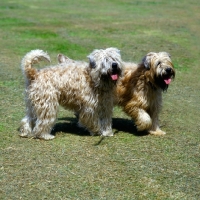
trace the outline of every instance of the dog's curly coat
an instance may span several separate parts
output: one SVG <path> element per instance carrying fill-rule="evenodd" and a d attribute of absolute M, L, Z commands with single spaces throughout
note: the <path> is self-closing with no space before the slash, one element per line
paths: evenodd
<path fill-rule="evenodd" d="M 109 48 L 105 49 L 95 50 L 88 56 L 90 63 L 77 61 L 59 64 L 57 66 L 49 67 L 39 70 L 32 68 L 32 65 L 44 59 L 50 61 L 48 54 L 41 50 L 33 50 L 25 55 L 22 61 L 21 67 L 25 77 L 26 83 L 26 116 L 21 120 L 20 136 L 25 137 L 31 137 L 49 140 L 55 138 L 51 133 L 52 128 L 56 120 L 59 105 L 78 113 L 79 113 L 79 124 L 87 128 L 92 135 L 96 134 L 100 135 L 109 136 L 113 135 L 111 126 L 113 102 L 113 91 L 116 85 L 116 82 L 121 74 L 123 67 L 119 50 L 115 48 Z"/>
<path fill-rule="evenodd" d="M 155 52 L 150 52 L 145 56 L 140 64 L 130 63 L 124 63 L 124 76 L 118 81 L 116 93 L 117 99 L 115 103 L 122 107 L 126 114 L 130 116 L 134 121 L 138 131 L 146 131 L 151 134 L 156 135 L 163 135 L 166 133 L 159 128 L 158 116 L 161 108 L 162 102 L 162 91 L 166 91 L 171 81 L 171 79 L 175 77 L 175 71 L 169 54 L 165 52 L 153 53 Z"/>

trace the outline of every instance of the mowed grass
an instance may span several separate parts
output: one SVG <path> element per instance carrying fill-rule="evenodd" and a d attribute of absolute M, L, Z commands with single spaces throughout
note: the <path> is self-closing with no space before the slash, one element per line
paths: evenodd
<path fill-rule="evenodd" d="M 200 81 L 199 62 L 200 42 L 199 38 L 200 28 L 199 24 L 200 16 L 200 5 L 198 0 L 189 1 L 183 0 L 153 1 L 147 0 L 135 1 L 127 0 L 121 1 L 117 0 L 109 1 L 67 0 L 69 1 L 37 0 L 0 0 L 0 44 L 1 48 L 0 61 L 0 132 L 1 136 L 0 145 L 0 199 L 142 199 L 185 199 L 194 200 L 199 199 L 200 193 L 200 158 L 199 154 L 200 146 L 199 134 L 200 130 Z M 87 56 L 94 48 L 105 48 L 112 46 L 120 48 L 123 60 L 139 62 L 145 54 L 151 51 L 166 51 L 170 53 L 176 69 L 176 79 L 170 86 L 167 93 L 163 93 L 163 108 L 160 118 L 161 128 L 167 132 L 165 137 L 143 136 L 137 134 L 134 124 L 118 107 L 114 108 L 113 125 L 115 136 L 110 138 L 92 137 L 85 131 L 77 126 L 77 122 L 72 112 L 60 108 L 58 119 L 54 129 L 56 137 L 53 141 L 19 138 L 18 131 L 20 121 L 24 116 L 25 111 L 24 100 L 24 80 L 20 68 L 20 61 L 26 53 L 33 49 L 42 49 L 48 52 L 53 65 L 57 63 L 56 57 L 58 53 L 63 53 L 74 59 L 87 61 Z M 48 64 L 43 62 L 41 66 Z"/>

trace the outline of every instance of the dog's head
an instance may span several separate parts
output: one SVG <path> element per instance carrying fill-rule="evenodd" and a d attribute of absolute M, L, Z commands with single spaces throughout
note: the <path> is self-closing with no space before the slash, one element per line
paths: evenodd
<path fill-rule="evenodd" d="M 117 48 L 109 48 L 102 50 L 104 49 L 95 50 L 88 56 L 91 75 L 94 80 L 100 78 L 100 80 L 110 80 L 114 82 L 115 82 L 118 80 L 122 73 L 122 62 L 120 52 Z"/>
<path fill-rule="evenodd" d="M 150 77 L 149 76 L 150 83 L 151 81 L 153 85 L 155 85 L 163 90 L 167 90 L 168 87 L 171 82 L 172 79 L 175 78 L 175 72 L 170 56 L 167 52 L 160 52 L 158 53 L 150 52 L 143 58 L 142 62 L 147 71 L 149 71 L 149 73 L 147 73 Z"/>

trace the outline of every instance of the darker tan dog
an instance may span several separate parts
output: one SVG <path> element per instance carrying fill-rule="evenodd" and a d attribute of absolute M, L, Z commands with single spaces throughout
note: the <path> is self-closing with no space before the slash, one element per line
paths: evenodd
<path fill-rule="evenodd" d="M 169 54 L 165 52 L 153 53 L 155 52 L 150 52 L 145 56 L 140 64 L 130 63 L 124 63 L 125 70 L 124 75 L 119 81 L 117 85 L 116 96 L 116 104 L 122 107 L 125 113 L 131 117 L 134 121 L 138 131 L 146 131 L 151 134 L 156 135 L 162 135 L 167 134 L 159 128 L 159 121 L 158 117 L 161 109 L 162 103 L 162 92 L 167 90 L 169 85 L 171 81 L 175 76 L 175 71 Z"/>

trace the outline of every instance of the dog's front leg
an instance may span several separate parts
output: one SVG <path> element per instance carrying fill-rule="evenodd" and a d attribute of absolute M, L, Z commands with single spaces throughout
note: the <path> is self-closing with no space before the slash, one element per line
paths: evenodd
<path fill-rule="evenodd" d="M 100 127 L 98 121 L 98 119 L 94 111 L 90 110 L 92 111 L 88 112 L 88 108 L 87 110 L 82 110 L 84 111 L 79 112 L 78 117 L 78 123 L 79 127 L 83 127 L 87 129 L 90 133 L 90 135 L 101 135 L 100 131 Z"/>
<path fill-rule="evenodd" d="M 132 112 L 132 116 L 131 116 L 134 121 L 138 131 L 148 131 L 152 126 L 152 120 L 150 116 L 144 109 L 138 108 L 134 108 L 134 111 Z"/>
<path fill-rule="evenodd" d="M 154 113 L 152 117 L 152 126 L 150 130 L 149 131 L 150 134 L 153 135 L 159 135 L 157 136 L 161 135 L 165 135 L 167 133 L 163 131 L 159 128 L 159 124 L 158 113 Z"/>
<path fill-rule="evenodd" d="M 101 102 L 102 102 L 102 105 L 99 105 L 98 109 L 97 107 L 97 113 L 98 113 L 97 117 L 100 129 L 100 132 L 102 136 L 113 136 L 112 125 L 112 121 L 113 105 L 112 100 L 110 101 L 108 100 L 112 97 L 108 96 L 105 96 Z"/>
<path fill-rule="evenodd" d="M 100 129 L 101 129 L 100 131 L 102 136 L 113 136 L 112 125 L 112 118 L 111 118 L 107 116 L 107 117 L 100 119 Z"/>

